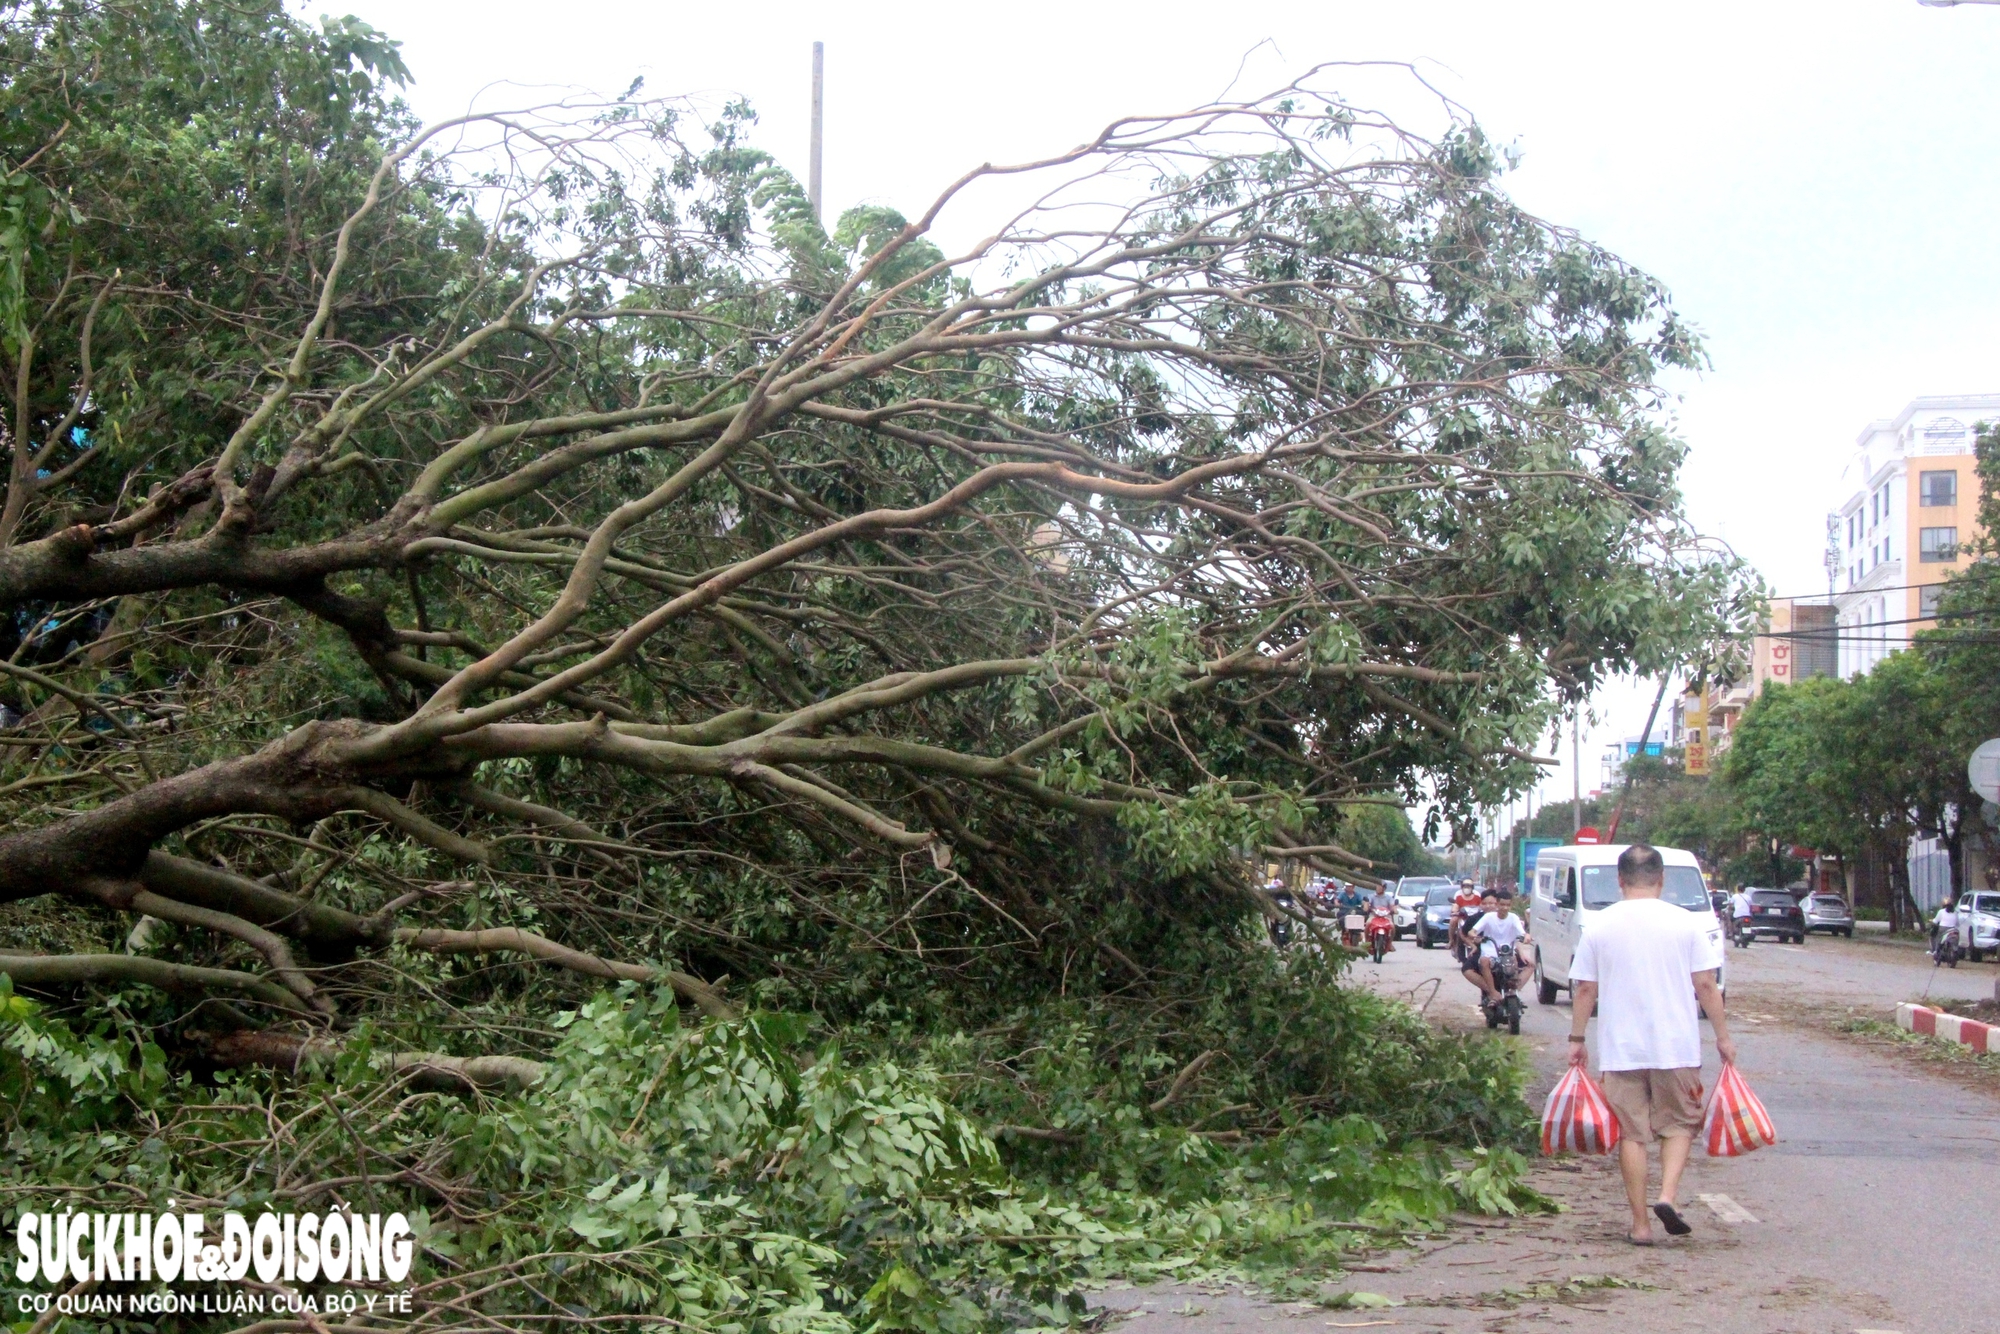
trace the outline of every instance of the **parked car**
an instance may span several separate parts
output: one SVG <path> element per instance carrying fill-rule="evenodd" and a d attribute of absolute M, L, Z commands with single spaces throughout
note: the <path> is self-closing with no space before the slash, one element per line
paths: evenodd
<path fill-rule="evenodd" d="M 1430 949 L 1448 942 L 1456 886 L 1449 880 L 1434 884 L 1427 890 L 1423 908 L 1418 915 L 1415 931 L 1415 940 L 1420 948 Z"/>
<path fill-rule="evenodd" d="M 1397 901 L 1395 920 L 1398 938 L 1417 934 L 1422 911 L 1436 888 L 1443 885 L 1448 892 L 1454 882 L 1440 877 L 1403 877 L 1394 888 Z"/>
<path fill-rule="evenodd" d="M 1615 866 L 1626 845 L 1570 845 L 1539 850 L 1529 903 L 1529 926 L 1537 945 L 1537 998 L 1542 1005 L 1554 1005 L 1560 991 L 1572 988 L 1568 973 L 1582 928 L 1589 915 L 1622 899 Z M 1723 928 L 1711 909 L 1709 893 L 1695 856 L 1684 849 L 1658 848 L 1665 866 L 1662 899 L 1701 917 L 1716 952 L 1721 953 Z M 1727 985 L 1719 969 L 1718 982 Z M 1790 896 L 1777 892 L 1789 903 Z"/>
<path fill-rule="evenodd" d="M 1805 912 L 1800 903 L 1788 890 L 1747 887 L 1745 891 L 1750 901 L 1750 930 L 1753 935 L 1770 935 L 1800 944 L 1805 940 L 1807 929 Z"/>
<path fill-rule="evenodd" d="M 1968 958 L 1978 963 L 1989 953 L 2000 954 L 2000 893 L 1976 892 L 1962 895 L 1956 908 L 1959 940 Z"/>
<path fill-rule="evenodd" d="M 1802 904 L 1807 932 L 1822 931 L 1851 938 L 1854 933 L 1854 916 L 1847 902 L 1837 893 L 1821 891 L 1808 895 Z"/>

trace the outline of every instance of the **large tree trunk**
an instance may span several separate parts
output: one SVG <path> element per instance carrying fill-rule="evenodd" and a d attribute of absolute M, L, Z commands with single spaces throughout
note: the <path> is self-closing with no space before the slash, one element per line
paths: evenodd
<path fill-rule="evenodd" d="M 1908 846 L 1906 841 L 1900 845 L 1885 849 L 1884 856 L 1890 889 L 1890 925 L 1892 933 L 1904 930 L 1911 923 L 1914 901 L 1910 895 Z"/>

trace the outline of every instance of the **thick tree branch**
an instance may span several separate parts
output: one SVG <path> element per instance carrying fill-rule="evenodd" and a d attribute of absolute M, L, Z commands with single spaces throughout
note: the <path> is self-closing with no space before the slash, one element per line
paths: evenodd
<path fill-rule="evenodd" d="M 214 992 L 234 992 L 279 1009 L 311 1013 L 303 1001 L 288 989 L 247 973 L 172 963 L 137 955 L 90 954 L 49 956 L 0 951 L 0 972 L 10 976 L 17 987 L 54 988 L 105 982 L 143 983 L 174 993 L 204 995 Z"/>

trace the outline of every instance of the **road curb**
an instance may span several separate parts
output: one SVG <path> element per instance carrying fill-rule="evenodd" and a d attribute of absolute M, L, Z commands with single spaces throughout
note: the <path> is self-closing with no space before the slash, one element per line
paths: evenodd
<path fill-rule="evenodd" d="M 1976 1053 L 1985 1054 L 1991 1050 L 2000 1051 L 2000 1041 L 1994 1041 L 1995 1026 L 1955 1016 L 1932 1007 L 1910 1003 L 1900 1003 L 1897 1007 L 1896 1023 L 1900 1028 L 1917 1034 L 1935 1037 L 1969 1047 Z"/>

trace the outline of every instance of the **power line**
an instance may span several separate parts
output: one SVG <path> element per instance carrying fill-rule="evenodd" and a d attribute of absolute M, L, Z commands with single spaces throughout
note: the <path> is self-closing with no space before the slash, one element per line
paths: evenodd
<path fill-rule="evenodd" d="M 1891 636 L 1876 632 L 1883 626 L 1909 622 L 1885 623 L 1874 626 L 1847 627 L 1843 630 L 1834 629 L 1785 633 L 1780 632 L 1757 636 L 1766 638 L 1825 642 L 1834 640 L 1917 643 L 1909 634 Z M 2000 643 L 2000 627 L 1988 633 L 1933 634 L 1926 636 L 1922 643 Z"/>
<path fill-rule="evenodd" d="M 1923 583 L 1852 587 L 1838 594 L 1815 593 L 1804 595 L 1771 595 L 1771 602 L 1791 602 L 1809 605 L 1829 605 L 1833 599 L 1845 596 L 1863 596 L 1868 594 L 1945 586 L 1950 580 L 1941 579 Z M 1994 568 L 1981 561 L 1962 570 L 1946 571 L 1942 573 L 1954 575 L 1961 579 L 1977 574 L 1983 577 L 2000 577 L 2000 568 Z"/>
<path fill-rule="evenodd" d="M 1882 627 L 1959 620 L 2000 613 L 2000 608 L 1983 608 L 1965 612 L 1937 613 L 1930 616 L 1875 622 L 1864 625 L 1857 624 L 1782 632 L 1772 631 L 1758 631 L 1752 637 L 1761 638 L 1826 638 L 1831 630 L 1862 631 Z"/>

